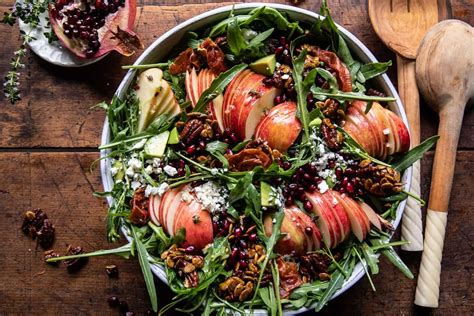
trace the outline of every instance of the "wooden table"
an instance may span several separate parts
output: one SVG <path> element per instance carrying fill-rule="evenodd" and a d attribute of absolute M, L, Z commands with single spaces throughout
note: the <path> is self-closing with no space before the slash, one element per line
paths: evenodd
<path fill-rule="evenodd" d="M 23 100 L 15 105 L 9 104 L 4 98 L 0 98 L 0 209 L 2 213 L 0 228 L 4 242 L 0 248 L 0 314 L 117 314 L 107 306 L 106 297 L 114 294 L 127 301 L 133 311 L 141 314 L 150 307 L 137 259 L 126 260 L 116 257 L 93 258 L 78 274 L 70 275 L 62 266 L 56 268 L 43 264 L 43 252 L 35 249 L 35 243 L 20 232 L 22 215 L 26 209 L 39 208 L 45 210 L 56 226 L 56 240 L 54 248 L 63 252 L 67 244 L 84 246 L 88 251 L 114 247 L 106 242 L 104 220 L 107 207 L 105 201 L 92 196 L 92 192 L 102 190 L 98 168 L 89 169 L 90 165 L 99 155 L 97 150 L 104 117 L 102 110 L 90 108 L 97 102 L 110 99 L 125 72 L 118 66 L 132 63 L 137 56 L 126 58 L 113 54 L 94 65 L 78 69 L 65 69 L 48 64 L 33 54 L 29 54 L 21 78 Z M 474 113 L 466 112 L 458 153 L 445 246 L 441 284 L 440 306 L 433 314 L 471 315 L 474 311 L 473 282 L 474 213 L 468 214 L 474 206 L 472 199 L 474 192 Z M 428 312 L 414 307 L 413 303 L 416 281 L 407 279 L 383 258 L 380 273 L 373 278 L 378 291 L 373 293 L 367 280 L 363 280 L 346 293 L 329 304 L 322 314 L 375 315 L 379 314 L 402 315 Z M 146 46 L 171 27 L 197 14 L 222 5 L 223 3 L 201 4 L 209 1 L 153 0 L 141 0 L 140 5 L 137 31 Z M 331 1 L 330 5 L 335 19 L 361 39 L 374 53 L 380 61 L 396 58 L 378 39 L 370 26 L 365 0 Z M 11 54 L 19 46 L 18 29 L 0 25 L 0 75 L 8 71 Z M 443 18 L 457 18 L 474 24 L 474 4 L 468 0 L 442 1 L 444 9 L 440 10 Z M 436 133 L 437 117 L 424 105 L 422 111 L 422 139 Z M 423 198 L 428 197 L 433 152 L 428 152 L 422 163 Z M 416 274 L 420 261 L 420 253 L 403 253 L 402 258 Z M 106 264 L 117 264 L 120 270 L 119 279 L 109 279 L 104 268 Z M 170 291 L 157 281 L 161 305 L 170 299 Z M 321 1 L 305 1 L 300 6 L 317 12 Z M 5 11 L 14 0 L 0 0 L 0 11 Z M 394 66 L 389 75 L 396 82 Z"/>

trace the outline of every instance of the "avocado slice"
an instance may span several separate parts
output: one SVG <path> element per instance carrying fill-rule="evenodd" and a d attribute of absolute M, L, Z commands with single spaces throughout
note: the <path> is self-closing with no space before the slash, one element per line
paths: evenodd
<path fill-rule="evenodd" d="M 123 163 L 120 161 L 116 161 L 113 165 L 112 167 L 117 169 L 117 173 L 114 176 L 114 180 L 117 181 L 122 180 L 124 177 Z"/>
<path fill-rule="evenodd" d="M 250 68 L 257 73 L 267 76 L 272 76 L 275 70 L 276 66 L 276 59 L 274 54 L 273 54 L 262 58 L 254 62 L 249 65 Z"/>
<path fill-rule="evenodd" d="M 266 182 L 262 181 L 261 180 L 260 185 L 261 201 L 261 205 L 264 207 L 270 207 L 275 206 L 274 203 L 274 202 L 271 197 L 272 189 L 271 185 Z"/>
<path fill-rule="evenodd" d="M 178 132 L 176 127 L 174 127 L 171 131 L 168 140 L 168 144 L 178 144 L 179 142 L 180 141 Z"/>
<path fill-rule="evenodd" d="M 148 157 L 156 157 L 160 158 L 164 155 L 166 147 L 170 133 L 169 131 L 166 131 L 162 133 L 154 136 L 149 139 L 146 143 L 144 149 L 145 155 Z"/>

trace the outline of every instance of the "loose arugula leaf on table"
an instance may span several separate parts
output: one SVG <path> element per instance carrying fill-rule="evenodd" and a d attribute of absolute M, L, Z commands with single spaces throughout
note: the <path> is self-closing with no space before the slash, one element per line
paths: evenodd
<path fill-rule="evenodd" d="M 428 150 L 432 148 L 439 138 L 440 136 L 436 135 L 427 139 L 420 144 L 403 155 L 402 157 L 398 158 L 392 162 L 393 168 L 398 171 L 401 172 L 408 168 L 414 163 L 423 157 L 424 153 L 428 151 Z"/>
<path fill-rule="evenodd" d="M 247 64 L 243 63 L 238 65 L 237 65 L 226 71 L 220 74 L 217 78 L 213 80 L 209 88 L 204 91 L 201 95 L 194 109 L 195 112 L 202 112 L 207 104 L 224 91 L 225 88 L 240 71 L 244 70 L 247 66 Z"/>

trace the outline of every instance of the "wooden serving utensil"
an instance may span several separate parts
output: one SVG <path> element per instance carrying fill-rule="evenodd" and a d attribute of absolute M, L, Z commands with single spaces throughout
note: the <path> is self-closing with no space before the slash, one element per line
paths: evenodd
<path fill-rule="evenodd" d="M 438 9 L 437 0 L 368 0 L 368 6 L 369 16 L 374 30 L 383 42 L 393 51 L 397 54 L 398 90 L 408 118 L 412 148 L 420 143 L 420 121 L 419 98 L 415 77 L 415 59 L 420 42 L 428 29 L 438 22 Z M 404 212 L 402 224 L 402 239 L 411 242 L 402 246 L 402 249 L 410 251 L 419 251 L 423 250 L 421 206 L 417 201 L 409 197 Z M 413 166 L 413 173 L 411 191 L 415 196 L 420 196 L 420 165 L 417 161 Z"/>
<path fill-rule="evenodd" d="M 446 20 L 436 25 L 427 33 L 420 46 L 416 62 L 416 79 L 421 93 L 433 110 L 439 113 L 440 120 L 438 132 L 440 136 L 436 148 L 432 174 L 431 187 L 426 223 L 424 247 L 416 291 L 415 304 L 427 307 L 438 307 L 441 262 L 449 202 L 455 165 L 456 153 L 464 111 L 467 102 L 474 97 L 474 32 L 472 27 L 466 23 L 456 20 Z"/>

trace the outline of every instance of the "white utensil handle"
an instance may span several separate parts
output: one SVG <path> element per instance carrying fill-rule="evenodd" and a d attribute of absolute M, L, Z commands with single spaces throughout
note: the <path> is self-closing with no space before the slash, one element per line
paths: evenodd
<path fill-rule="evenodd" d="M 426 223 L 424 246 L 415 297 L 415 304 L 421 306 L 434 308 L 438 306 L 441 267 L 441 263 L 448 212 L 439 212 L 428 209 Z"/>
<path fill-rule="evenodd" d="M 406 206 L 404 212 L 402 222 L 401 236 L 402 240 L 406 240 L 410 242 L 401 246 L 402 249 L 408 251 L 422 251 L 423 247 L 422 216 L 420 203 L 411 197 L 408 197 Z M 416 196 L 420 196 L 420 161 L 417 161 L 413 166 L 413 174 L 411 187 L 410 191 Z"/>

